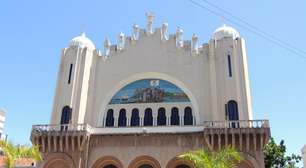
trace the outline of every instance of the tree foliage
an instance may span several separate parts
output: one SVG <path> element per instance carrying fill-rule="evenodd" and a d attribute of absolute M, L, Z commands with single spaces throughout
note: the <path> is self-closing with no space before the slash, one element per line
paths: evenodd
<path fill-rule="evenodd" d="M 298 164 L 301 160 L 301 156 L 293 154 L 290 155 L 292 156 L 286 156 L 286 147 L 284 143 L 284 140 L 281 140 L 279 145 L 275 143 L 274 139 L 272 138 L 271 138 L 268 144 L 264 147 L 265 163 L 265 167 L 268 168 L 297 168 L 297 162 Z"/>
<path fill-rule="evenodd" d="M 225 148 L 218 151 L 212 151 L 205 149 L 198 150 L 185 153 L 179 156 L 178 157 L 194 164 L 195 168 L 233 168 L 239 163 L 241 159 L 241 155 L 240 154 L 237 150 L 232 147 L 225 147 Z"/>
<path fill-rule="evenodd" d="M 2 150 L 5 156 L 5 164 L 7 168 L 11 168 L 15 166 L 15 162 L 19 159 L 24 158 L 29 158 L 33 159 L 37 161 L 41 161 L 42 159 L 37 146 L 30 146 L 32 147 L 27 146 L 15 145 L 13 143 L 0 140 L 0 147 Z"/>

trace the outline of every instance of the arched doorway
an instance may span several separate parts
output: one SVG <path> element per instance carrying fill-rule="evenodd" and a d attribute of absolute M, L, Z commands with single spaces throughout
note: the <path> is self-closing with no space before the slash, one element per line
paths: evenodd
<path fill-rule="evenodd" d="M 239 120 L 238 104 L 237 103 L 235 100 L 230 100 L 227 104 L 226 108 L 227 116 L 228 120 L 231 121 L 235 121 Z M 230 125 L 230 127 L 234 128 L 239 127 L 239 123 L 232 122 Z"/>
<path fill-rule="evenodd" d="M 178 158 L 176 157 L 172 159 L 167 163 L 167 164 L 166 168 L 192 168 L 195 166 L 192 166 L 192 163 L 186 161 Z"/>
<path fill-rule="evenodd" d="M 68 107 L 70 106 L 67 106 L 63 107 L 62 111 L 60 124 L 64 126 L 61 126 L 61 130 L 67 130 L 68 128 L 67 123 L 68 125 L 71 121 L 72 113 L 72 108 Z"/>
<path fill-rule="evenodd" d="M 243 161 L 239 163 L 237 167 L 240 168 L 256 168 L 251 164 L 253 163 L 248 162 L 250 161 L 244 160 Z"/>
<path fill-rule="evenodd" d="M 230 100 L 227 104 L 227 108 L 228 118 L 230 121 L 237 120 L 239 120 L 238 105 L 236 101 L 234 100 Z"/>
<path fill-rule="evenodd" d="M 129 168 L 161 168 L 161 167 L 158 161 L 152 157 L 151 156 L 143 155 L 145 156 L 140 156 L 136 157 L 133 161 L 132 160 L 128 167 Z"/>
<path fill-rule="evenodd" d="M 176 168 L 191 168 L 191 167 L 185 164 L 181 164 L 175 167 Z"/>
<path fill-rule="evenodd" d="M 112 164 L 108 164 L 110 165 L 107 165 L 101 168 L 118 168 L 114 165 Z"/>
<path fill-rule="evenodd" d="M 63 153 L 51 153 L 44 157 L 44 161 L 40 167 L 45 168 L 76 168 L 76 166 L 73 160 L 70 155 Z"/>
<path fill-rule="evenodd" d="M 123 168 L 123 166 L 119 159 L 115 158 L 117 157 L 109 156 L 105 156 L 101 158 L 100 158 L 94 162 L 93 166 L 91 167 L 94 168 Z"/>
<path fill-rule="evenodd" d="M 72 168 L 72 166 L 64 160 L 53 160 L 55 161 L 51 162 L 45 166 L 43 167 L 46 168 Z"/>
<path fill-rule="evenodd" d="M 154 168 L 150 165 L 148 164 L 144 164 L 138 167 L 139 168 Z"/>

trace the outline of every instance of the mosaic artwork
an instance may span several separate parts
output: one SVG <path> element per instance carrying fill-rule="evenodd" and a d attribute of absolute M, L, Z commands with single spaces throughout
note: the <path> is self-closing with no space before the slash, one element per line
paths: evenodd
<path fill-rule="evenodd" d="M 119 104 L 140 103 L 156 103 L 179 102 L 190 102 L 189 98 L 188 97 L 180 88 L 173 84 L 167 81 L 158 79 L 142 79 L 144 80 L 139 80 L 129 84 L 124 87 L 118 92 L 114 96 L 109 103 L 110 104 Z"/>

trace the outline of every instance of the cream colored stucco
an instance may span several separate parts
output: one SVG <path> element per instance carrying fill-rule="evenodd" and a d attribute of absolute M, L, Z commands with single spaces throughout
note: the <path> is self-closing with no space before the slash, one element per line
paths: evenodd
<path fill-rule="evenodd" d="M 121 50 L 115 50 L 116 46 L 111 46 L 109 57 L 101 56 L 99 51 L 86 47 L 71 46 L 63 50 L 57 84 L 51 123 L 59 125 L 62 108 L 66 105 L 70 106 L 73 110 L 71 123 L 86 123 L 98 127 L 102 126 L 103 120 L 109 101 L 121 88 L 130 83 L 137 80 L 149 78 L 156 78 L 166 80 L 180 87 L 188 96 L 191 101 L 193 112 L 196 117 L 196 123 L 200 125 L 203 121 L 220 120 L 225 120 L 225 104 L 230 100 L 234 100 L 238 102 L 239 116 L 239 120 L 247 120 L 252 119 L 251 101 L 245 44 L 243 38 L 234 38 L 226 37 L 218 40 L 210 39 L 208 44 L 200 45 L 198 54 L 192 54 L 190 41 L 185 41 L 182 48 L 176 47 L 175 35 L 170 35 L 168 40 L 161 40 L 161 29 L 156 29 L 153 34 L 147 35 L 144 30 L 140 30 L 139 40 L 133 40 L 129 37 L 125 37 L 125 47 Z M 231 54 L 232 68 L 232 72 L 233 76 L 229 78 L 227 54 Z M 72 79 L 71 84 L 67 84 L 70 64 L 73 64 Z M 155 109 L 161 104 L 138 104 L 143 108 L 151 106 Z M 136 105 L 123 105 L 129 110 Z M 182 107 L 184 105 L 177 104 L 176 106 Z"/>

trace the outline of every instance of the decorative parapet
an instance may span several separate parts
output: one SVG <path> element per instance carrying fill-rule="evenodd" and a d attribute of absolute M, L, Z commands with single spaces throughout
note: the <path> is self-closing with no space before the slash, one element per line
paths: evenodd
<path fill-rule="evenodd" d="M 237 121 L 205 121 L 203 125 L 204 125 L 205 128 L 269 128 L 269 121 L 267 120 L 241 120 Z"/>
<path fill-rule="evenodd" d="M 90 132 L 92 128 L 89 124 L 60 124 L 56 125 L 33 125 L 32 128 L 32 134 L 41 134 L 53 132 L 67 132 L 65 133 L 74 132 L 86 132 L 90 133 Z"/>
<path fill-rule="evenodd" d="M 208 147 L 213 150 L 222 148 L 222 146 L 231 146 L 235 147 L 241 151 L 247 152 L 251 150 L 254 151 L 261 151 L 270 138 L 270 128 L 268 120 L 242 120 L 238 121 L 208 121 L 203 123 L 205 128 L 203 132 L 204 134 L 204 139 Z"/>
<path fill-rule="evenodd" d="M 168 24 L 167 22 L 163 22 L 160 28 L 158 28 L 154 29 L 153 24 L 154 18 L 155 16 L 151 13 L 146 13 L 147 20 L 147 24 L 145 29 L 140 29 L 138 25 L 134 24 L 132 27 L 132 35 L 130 36 L 125 36 L 122 32 L 119 34 L 117 44 L 115 44 L 111 45 L 110 39 L 106 38 L 103 45 L 103 52 L 97 51 L 98 55 L 103 57 L 105 61 L 106 60 L 109 59 L 113 54 L 124 51 L 130 45 L 134 45 L 143 37 L 148 37 L 152 36 L 159 35 L 162 42 L 167 42 L 167 41 L 175 43 L 175 46 L 179 49 L 184 48 L 182 49 L 189 50 L 190 54 L 190 55 L 195 56 L 199 55 L 203 50 L 205 44 L 199 45 L 199 41 L 197 36 L 194 33 L 191 39 L 192 40 L 184 40 L 183 35 L 183 31 L 182 29 L 178 27 L 175 33 L 176 34 L 169 34 L 168 31 Z"/>
<path fill-rule="evenodd" d="M 37 145 L 42 153 L 49 152 L 79 151 L 83 151 L 89 141 L 90 133 L 92 129 L 88 124 L 68 124 L 63 125 L 35 125 L 32 127 L 31 140 L 33 144 Z"/>
<path fill-rule="evenodd" d="M 53 151 L 83 151 L 89 141 L 91 135 L 99 136 L 100 135 L 132 134 L 171 134 L 198 133 L 203 132 L 205 142 L 210 149 L 217 149 L 227 145 L 236 146 L 239 150 L 244 151 L 252 150 L 256 151 L 260 151 L 270 138 L 269 120 L 242 120 L 240 121 L 206 121 L 201 124 L 184 126 L 160 126 L 126 127 L 92 127 L 87 124 L 50 125 L 33 125 L 31 139 L 33 143 L 39 146 L 42 152 Z"/>

